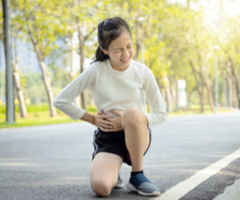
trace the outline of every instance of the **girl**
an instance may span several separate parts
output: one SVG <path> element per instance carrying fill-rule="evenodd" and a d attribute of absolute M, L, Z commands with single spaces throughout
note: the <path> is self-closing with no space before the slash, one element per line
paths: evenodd
<path fill-rule="evenodd" d="M 153 74 L 149 68 L 142 64 L 131 59 L 133 55 L 133 47 L 131 35 L 128 24 L 121 17 L 115 17 L 102 21 L 98 26 L 98 39 L 99 45 L 96 51 L 96 60 L 82 73 L 59 93 L 54 100 L 54 106 L 61 110 L 68 115 L 74 120 L 81 119 L 94 125 L 99 128 L 95 132 L 93 141 L 94 149 L 90 171 L 90 181 L 92 189 L 98 196 L 108 196 L 114 187 L 123 187 L 122 182 L 118 172 L 123 162 L 132 166 L 132 170 L 127 188 L 130 190 L 146 196 L 156 196 L 160 195 L 159 188 L 147 179 L 143 172 L 142 168 L 144 155 L 147 151 L 151 142 L 151 131 L 149 126 L 164 122 L 167 116 L 164 102 L 156 82 Z M 93 115 L 80 108 L 73 103 L 76 97 L 86 89 L 89 89 L 92 93 L 96 103 L 98 111 L 97 115 Z M 147 99 L 151 103 L 152 113 L 144 114 L 142 106 L 142 90 L 146 91 Z"/>

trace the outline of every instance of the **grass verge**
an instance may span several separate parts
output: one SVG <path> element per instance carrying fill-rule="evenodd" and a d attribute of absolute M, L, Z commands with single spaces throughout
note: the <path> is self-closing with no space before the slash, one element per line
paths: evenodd
<path fill-rule="evenodd" d="M 28 112 L 27 113 L 27 118 L 21 118 L 19 113 L 18 111 L 18 107 L 15 108 L 16 116 L 16 122 L 13 124 L 9 124 L 5 122 L 5 108 L 2 107 L 4 106 L 0 106 L 0 129 L 7 128 L 25 127 L 29 126 L 46 125 L 55 124 L 66 123 L 79 122 L 82 120 L 77 120 L 75 121 L 73 120 L 62 112 L 60 110 L 56 109 L 57 113 L 57 116 L 53 118 L 54 117 L 49 117 L 48 105 L 42 105 L 38 106 L 36 105 L 32 105 L 27 107 Z M 188 115 L 205 114 L 210 114 L 214 113 L 209 109 L 205 109 L 207 110 L 203 113 L 200 113 L 198 109 L 191 109 L 193 110 L 183 112 L 185 111 L 182 110 L 171 113 L 168 114 L 169 117 L 174 116 L 184 116 Z M 88 107 L 87 109 L 89 113 L 96 114 L 98 110 L 94 107 Z M 233 110 L 222 108 L 223 109 L 219 108 L 219 113 L 230 112 L 234 111 Z"/>
<path fill-rule="evenodd" d="M 56 117 L 51 117 L 49 116 L 48 105 L 41 105 L 39 106 L 33 105 L 29 106 L 27 106 L 27 118 L 22 118 L 20 117 L 20 113 L 18 111 L 18 107 L 15 108 L 16 118 L 16 119 L 15 123 L 11 124 L 5 122 L 5 108 L 2 107 L 4 106 L 0 106 L 0 129 L 7 128 L 25 127 L 29 126 L 46 125 L 55 124 L 66 123 L 79 122 L 82 120 L 77 120 L 75 121 L 73 120 L 62 112 L 60 110 L 56 109 Z M 94 107 L 88 107 L 87 109 L 89 113 L 96 114 L 98 110 Z"/>

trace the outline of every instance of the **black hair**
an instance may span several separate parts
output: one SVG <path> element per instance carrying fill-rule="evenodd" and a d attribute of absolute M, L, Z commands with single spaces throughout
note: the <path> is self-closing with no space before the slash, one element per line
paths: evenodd
<path fill-rule="evenodd" d="M 111 17 L 113 18 L 106 19 L 99 23 L 98 26 L 98 41 L 99 45 L 95 53 L 95 61 L 93 62 L 99 61 L 103 61 L 109 58 L 109 56 L 103 52 L 99 46 L 101 46 L 104 50 L 108 50 L 108 48 L 111 42 L 115 39 L 119 37 L 123 31 L 123 30 L 127 30 L 129 33 L 131 38 L 131 34 L 130 29 L 128 25 L 125 20 L 120 17 Z"/>

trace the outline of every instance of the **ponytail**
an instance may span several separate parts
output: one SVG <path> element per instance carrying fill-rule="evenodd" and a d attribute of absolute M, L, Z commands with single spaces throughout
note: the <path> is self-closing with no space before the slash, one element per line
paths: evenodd
<path fill-rule="evenodd" d="M 95 57 L 96 57 L 94 62 L 101 61 L 103 61 L 109 58 L 109 56 L 103 52 L 99 46 L 98 46 L 95 53 Z"/>

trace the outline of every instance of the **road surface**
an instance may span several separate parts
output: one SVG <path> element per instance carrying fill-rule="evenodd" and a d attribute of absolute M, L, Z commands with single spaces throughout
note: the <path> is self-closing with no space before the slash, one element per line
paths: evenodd
<path fill-rule="evenodd" d="M 164 199 L 164 195 L 171 195 L 166 199 L 197 200 L 212 200 L 221 194 L 227 186 L 232 185 L 234 181 L 240 178 L 240 157 L 238 151 L 240 148 L 240 112 L 232 112 L 234 113 L 186 116 L 176 117 L 168 117 L 165 123 L 151 127 L 152 131 L 152 143 L 150 148 L 144 159 L 144 164 L 143 168 L 146 176 L 160 188 L 162 195 L 158 198 L 151 198 L 154 199 Z M 78 200 L 87 200 L 98 199 L 94 194 L 91 189 L 89 181 L 89 171 L 93 149 L 92 142 L 93 132 L 96 128 L 88 123 L 79 122 L 66 124 L 6 129 L 0 129 L 0 200 Z M 108 198 L 100 198 L 103 199 L 121 199 L 130 200 L 151 199 L 150 197 L 143 197 L 130 192 L 125 188 L 128 181 L 131 168 L 124 163 L 121 168 L 120 173 L 125 185 L 123 189 L 114 189 Z M 182 185 L 184 189 L 180 189 Z"/>

